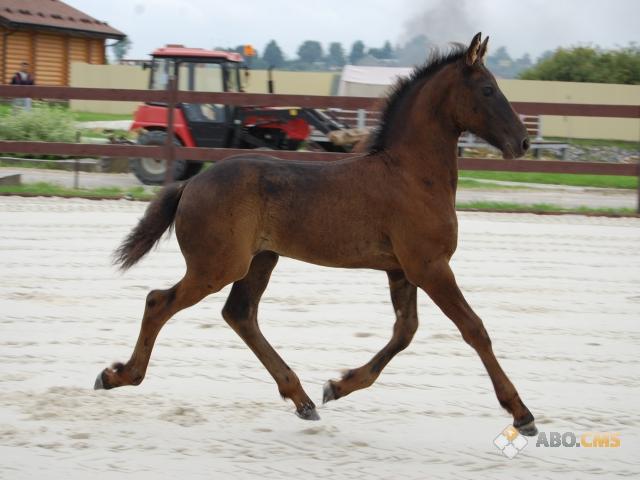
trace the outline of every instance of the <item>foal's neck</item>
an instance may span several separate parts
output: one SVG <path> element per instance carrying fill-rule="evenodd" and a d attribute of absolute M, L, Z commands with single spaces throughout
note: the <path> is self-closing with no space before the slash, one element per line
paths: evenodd
<path fill-rule="evenodd" d="M 455 193 L 458 175 L 457 162 L 457 144 L 460 132 L 453 119 L 454 104 L 447 93 L 447 87 L 441 76 L 437 76 L 427 80 L 423 85 L 417 85 L 412 95 L 408 95 L 396 121 L 398 125 L 394 130 L 390 143 L 386 149 L 390 156 L 407 172 L 425 181 L 425 184 L 442 186 Z"/>

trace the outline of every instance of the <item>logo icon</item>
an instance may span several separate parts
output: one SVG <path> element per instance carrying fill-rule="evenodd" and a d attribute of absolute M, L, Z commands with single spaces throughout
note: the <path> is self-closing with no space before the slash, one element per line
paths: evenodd
<path fill-rule="evenodd" d="M 509 424 L 494 440 L 494 445 L 501 451 L 503 455 L 510 459 L 514 458 L 519 453 L 527 446 L 528 442 L 524 436 L 519 434 L 518 430 Z"/>

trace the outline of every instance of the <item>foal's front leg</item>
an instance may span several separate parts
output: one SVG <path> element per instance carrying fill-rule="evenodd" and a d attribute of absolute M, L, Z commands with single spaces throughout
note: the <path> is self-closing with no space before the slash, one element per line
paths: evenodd
<path fill-rule="evenodd" d="M 532 436 L 537 434 L 533 415 L 521 400 L 517 391 L 501 367 L 493 352 L 491 341 L 481 320 L 470 307 L 459 289 L 454 276 L 446 260 L 442 259 L 428 264 L 427 270 L 409 273 L 410 277 L 425 291 L 436 304 L 454 323 L 458 328 L 464 340 L 475 349 L 482 361 L 490 377 L 500 404 L 513 415 L 514 420 L 513 425 L 524 435 Z"/>
<path fill-rule="evenodd" d="M 349 371 L 339 380 L 330 380 L 325 384 L 323 394 L 323 403 L 343 397 L 356 390 L 366 388 L 373 384 L 383 369 L 394 356 L 409 345 L 418 327 L 417 306 L 416 294 L 417 288 L 408 281 L 402 271 L 388 272 L 389 283 L 392 301 L 396 316 L 392 337 L 385 347 L 379 352 L 364 366 Z"/>

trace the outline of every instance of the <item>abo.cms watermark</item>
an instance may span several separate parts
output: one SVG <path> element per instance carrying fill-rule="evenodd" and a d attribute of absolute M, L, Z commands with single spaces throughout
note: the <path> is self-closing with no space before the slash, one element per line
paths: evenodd
<path fill-rule="evenodd" d="M 615 432 L 586 432 L 579 434 L 572 432 L 544 432 L 540 431 L 535 443 L 535 447 L 573 447 L 596 448 L 618 448 L 622 445 L 619 433 Z M 533 443 L 533 441 L 520 434 L 517 429 L 510 425 L 503 430 L 494 440 L 494 444 L 507 458 L 512 459 L 526 448 L 528 444 Z"/>

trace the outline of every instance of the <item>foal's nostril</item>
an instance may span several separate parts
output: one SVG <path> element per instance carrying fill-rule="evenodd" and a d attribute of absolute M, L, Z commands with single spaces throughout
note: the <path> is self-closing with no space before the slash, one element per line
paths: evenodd
<path fill-rule="evenodd" d="M 522 148 L 525 153 L 529 148 L 530 146 L 530 143 L 529 138 L 524 138 L 522 142 Z"/>

